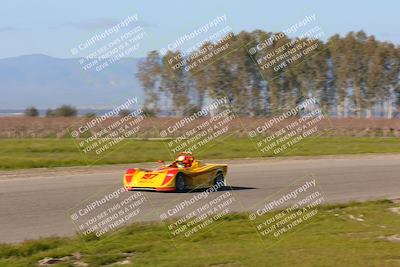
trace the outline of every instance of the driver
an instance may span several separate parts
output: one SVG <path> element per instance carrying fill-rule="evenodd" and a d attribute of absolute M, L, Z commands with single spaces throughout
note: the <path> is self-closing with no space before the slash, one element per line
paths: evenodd
<path fill-rule="evenodd" d="M 185 155 L 181 155 L 176 158 L 176 164 L 178 168 L 191 167 L 191 166 L 193 162 L 193 156 Z"/>

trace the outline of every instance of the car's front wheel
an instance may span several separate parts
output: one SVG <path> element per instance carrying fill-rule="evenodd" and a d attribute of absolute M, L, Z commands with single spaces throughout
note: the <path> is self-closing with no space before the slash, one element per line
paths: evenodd
<path fill-rule="evenodd" d="M 179 192 L 184 192 L 186 189 L 186 183 L 184 175 L 180 173 L 181 174 L 178 174 L 175 180 L 176 187 L 176 191 Z"/>

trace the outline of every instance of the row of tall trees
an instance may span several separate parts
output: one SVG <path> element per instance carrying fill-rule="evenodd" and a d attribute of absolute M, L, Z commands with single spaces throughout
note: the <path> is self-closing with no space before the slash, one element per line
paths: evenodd
<path fill-rule="evenodd" d="M 251 32 L 229 33 L 230 38 L 224 38 L 224 41 L 213 44 L 207 43 L 190 55 L 183 56 L 180 51 L 170 51 L 162 56 L 156 51 L 151 51 L 139 65 L 137 76 L 146 95 L 145 109 L 157 113 L 169 110 L 178 116 L 202 108 L 208 100 L 223 96 L 227 96 L 236 112 L 245 116 L 262 116 L 274 114 L 294 106 L 306 98 L 313 96 L 317 98 L 321 107 L 326 111 L 338 117 L 369 117 L 376 116 L 393 117 L 400 106 L 400 85 L 399 81 L 400 65 L 400 48 L 389 42 L 381 42 L 363 32 L 351 32 L 344 36 L 334 35 L 326 41 L 302 39 L 297 41 L 316 43 L 316 48 L 302 59 L 277 71 L 272 68 L 262 70 L 255 61 L 266 52 L 258 51 L 253 55 L 249 55 L 249 48 L 273 36 L 273 33 L 258 30 Z M 222 53 L 216 55 L 204 64 L 186 71 L 185 67 L 190 66 L 197 58 L 194 53 L 207 50 L 211 45 L 216 52 L 219 48 L 230 47 Z M 286 36 L 272 42 L 271 51 L 293 41 Z M 184 66 L 173 68 L 180 58 L 185 59 Z"/>

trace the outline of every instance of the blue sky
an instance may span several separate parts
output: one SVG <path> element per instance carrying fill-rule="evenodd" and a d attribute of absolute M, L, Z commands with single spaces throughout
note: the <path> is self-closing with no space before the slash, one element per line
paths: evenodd
<path fill-rule="evenodd" d="M 144 26 L 147 36 L 143 40 L 139 49 L 135 52 L 135 56 L 141 57 L 151 50 L 157 50 L 184 34 L 192 31 L 218 16 L 226 14 L 227 18 L 227 23 L 236 33 L 242 30 L 251 31 L 257 29 L 268 31 L 281 31 L 302 19 L 307 15 L 315 14 L 317 18 L 317 24 L 323 29 L 325 38 L 337 33 L 343 35 L 350 31 L 364 30 L 369 34 L 373 34 L 380 40 L 388 40 L 400 45 L 399 19 L 400 1 L 298 1 L 238 1 L 204 0 L 195 2 L 183 1 L 134 1 L 130 0 L 108 1 L 83 1 L 71 0 L 67 1 L 21 0 L 6 1 L 0 0 L 0 58 L 31 54 L 45 54 L 50 56 L 66 58 L 73 57 L 70 51 L 73 47 L 97 33 L 101 32 L 117 23 L 128 16 L 137 14 L 139 18 L 139 25 Z"/>

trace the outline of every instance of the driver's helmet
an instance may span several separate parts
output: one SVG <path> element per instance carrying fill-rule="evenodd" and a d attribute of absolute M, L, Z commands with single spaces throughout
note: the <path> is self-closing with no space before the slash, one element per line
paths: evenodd
<path fill-rule="evenodd" d="M 177 157 L 176 160 L 177 167 L 181 168 L 186 167 L 191 167 L 192 164 L 194 160 L 194 157 L 192 155 L 188 154 L 184 153 L 186 154 L 182 154 Z"/>

